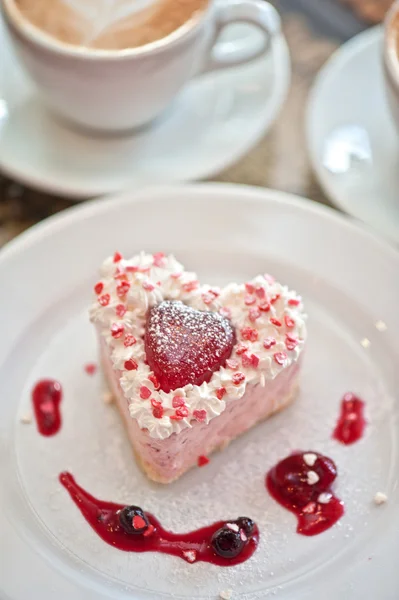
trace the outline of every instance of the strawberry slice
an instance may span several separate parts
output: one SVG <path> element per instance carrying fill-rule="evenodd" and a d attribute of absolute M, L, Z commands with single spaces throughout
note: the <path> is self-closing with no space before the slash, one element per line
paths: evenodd
<path fill-rule="evenodd" d="M 230 357 L 236 338 L 234 330 L 229 320 L 217 313 L 206 311 L 195 310 L 179 301 L 164 301 L 148 311 L 145 334 L 145 349 L 147 362 L 159 382 L 161 389 L 166 392 L 182 387 L 188 384 L 199 385 L 210 380 L 213 373 L 226 364 L 226 360 Z"/>

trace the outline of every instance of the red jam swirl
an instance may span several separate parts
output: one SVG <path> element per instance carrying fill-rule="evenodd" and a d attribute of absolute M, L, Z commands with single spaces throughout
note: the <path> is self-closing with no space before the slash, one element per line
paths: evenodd
<path fill-rule="evenodd" d="M 325 531 L 335 524 L 344 515 L 344 505 L 331 491 L 331 486 L 337 476 L 337 470 L 333 461 L 327 457 L 312 451 L 294 453 L 281 461 L 269 471 L 266 477 L 266 487 L 273 498 L 280 504 L 296 515 L 298 520 L 297 533 L 308 536 L 316 535 Z"/>
<path fill-rule="evenodd" d="M 32 392 L 32 400 L 35 418 L 38 430 L 43 436 L 53 436 L 60 430 L 62 422 L 60 409 L 60 405 L 62 398 L 62 389 L 61 384 L 57 381 L 49 379 L 45 379 L 38 382 L 35 386 Z"/>
<path fill-rule="evenodd" d="M 244 517 L 231 522 L 220 521 L 206 527 L 185 534 L 176 534 L 164 529 L 159 521 L 151 514 L 143 511 L 138 507 L 128 507 L 115 503 L 98 500 L 78 485 L 70 472 L 60 473 L 59 480 L 68 492 L 84 518 L 100 538 L 108 544 L 123 551 L 134 552 L 158 552 L 176 556 L 190 563 L 201 561 L 207 562 L 220 566 L 232 566 L 248 560 L 256 550 L 260 533 L 255 523 Z"/>
<path fill-rule="evenodd" d="M 365 403 L 353 394 L 349 392 L 344 395 L 341 404 L 341 412 L 333 433 L 333 438 L 345 445 L 353 444 L 363 437 L 364 432 L 367 422 L 364 415 L 364 411 Z"/>

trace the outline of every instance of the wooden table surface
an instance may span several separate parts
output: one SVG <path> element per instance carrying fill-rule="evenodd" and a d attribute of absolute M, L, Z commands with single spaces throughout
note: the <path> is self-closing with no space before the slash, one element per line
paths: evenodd
<path fill-rule="evenodd" d="M 339 45 L 365 28 L 372 21 L 378 21 L 392 0 L 343 0 L 342 4 L 334 0 L 275 0 L 274 3 L 282 15 L 284 28 L 291 51 L 292 63 L 292 83 L 288 98 L 278 119 L 272 128 L 259 144 L 237 164 L 221 173 L 215 180 L 250 184 L 269 187 L 299 194 L 324 203 L 329 203 L 312 174 L 305 149 L 304 128 L 304 113 L 309 90 L 319 69 Z M 0 246 L 34 223 L 73 204 L 72 202 L 25 187 L 0 174 Z"/>

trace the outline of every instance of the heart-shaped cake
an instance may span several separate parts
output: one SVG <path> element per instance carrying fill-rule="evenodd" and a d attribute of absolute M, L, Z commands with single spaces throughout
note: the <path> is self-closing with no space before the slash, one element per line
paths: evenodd
<path fill-rule="evenodd" d="M 126 261 L 118 252 L 103 263 L 99 281 L 94 285 L 95 297 L 90 313 L 99 334 L 104 371 L 114 397 L 125 420 L 132 445 L 143 468 L 153 480 L 169 483 L 197 463 L 205 465 L 204 456 L 223 446 L 258 422 L 285 406 L 294 396 L 297 389 L 301 354 L 306 337 L 305 318 L 301 297 L 266 274 L 241 284 L 231 283 L 222 289 L 200 284 L 195 274 L 184 270 L 183 266 L 172 256 L 142 253 Z"/>

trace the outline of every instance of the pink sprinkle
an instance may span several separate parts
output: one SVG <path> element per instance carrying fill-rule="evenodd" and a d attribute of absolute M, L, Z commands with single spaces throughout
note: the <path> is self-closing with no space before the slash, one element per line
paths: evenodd
<path fill-rule="evenodd" d="M 208 305 L 212 303 L 214 301 L 215 297 L 212 293 L 208 292 L 202 294 L 202 299 L 205 304 Z"/>
<path fill-rule="evenodd" d="M 206 465 L 210 462 L 209 458 L 203 455 L 200 455 L 198 458 L 198 466 L 201 467 L 205 466 Z M 190 562 L 192 562 L 191 560 Z"/>
<path fill-rule="evenodd" d="M 266 296 L 266 292 L 264 288 L 263 287 L 260 287 L 256 288 L 256 295 L 259 297 L 257 298 L 264 299 Z"/>
<path fill-rule="evenodd" d="M 122 256 L 119 252 L 115 252 L 113 259 L 113 262 L 116 263 L 121 261 L 123 257 Z"/>
<path fill-rule="evenodd" d="M 230 309 L 226 307 L 222 307 L 221 309 L 220 307 L 219 313 L 222 317 L 229 318 L 231 317 L 231 313 Z"/>
<path fill-rule="evenodd" d="M 187 562 L 191 563 L 195 562 L 196 558 L 197 558 L 197 554 L 195 550 L 187 550 L 182 552 L 183 556 L 183 557 Z"/>
<path fill-rule="evenodd" d="M 153 415 L 154 417 L 159 419 L 163 417 L 164 410 L 162 406 L 155 406 L 157 407 L 153 408 Z"/>
<path fill-rule="evenodd" d="M 294 350 L 298 343 L 298 340 L 288 334 L 286 334 L 286 338 L 285 343 L 287 350 L 291 351 Z"/>
<path fill-rule="evenodd" d="M 271 307 L 271 306 L 269 302 L 261 302 L 258 307 L 260 311 L 265 312 L 269 312 Z"/>
<path fill-rule="evenodd" d="M 254 304 L 255 304 L 256 300 L 255 296 L 253 295 L 247 294 L 244 299 L 245 305 L 250 306 Z"/>
<path fill-rule="evenodd" d="M 145 386 L 141 386 L 140 391 L 140 398 L 142 399 L 146 399 L 150 398 L 151 394 L 151 390 L 147 387 Z"/>
<path fill-rule="evenodd" d="M 185 405 L 185 400 L 183 397 L 175 396 L 172 401 L 172 404 L 173 408 L 177 408 L 181 407 Z"/>
<path fill-rule="evenodd" d="M 148 380 L 152 382 L 155 390 L 159 390 L 160 389 L 160 385 L 158 380 L 154 373 L 150 373 L 148 376 Z"/>
<path fill-rule="evenodd" d="M 247 291 L 249 294 L 253 294 L 255 290 L 255 286 L 251 283 L 247 282 L 246 284 L 245 282 L 245 287 Z"/>
<path fill-rule="evenodd" d="M 127 272 L 137 272 L 139 269 L 139 267 L 134 265 L 127 265 L 129 266 L 125 266 L 126 273 Z"/>
<path fill-rule="evenodd" d="M 220 288 L 214 287 L 209 289 L 209 293 L 211 293 L 215 298 L 219 296 L 220 296 Z"/>
<path fill-rule="evenodd" d="M 186 292 L 190 292 L 196 290 L 197 288 L 198 290 L 199 284 L 198 280 L 193 280 L 182 285 L 182 289 Z"/>
<path fill-rule="evenodd" d="M 176 280 L 180 278 L 182 274 L 181 272 L 176 272 L 178 273 L 171 273 L 170 276 L 171 278 Z"/>
<path fill-rule="evenodd" d="M 242 357 L 242 364 L 244 368 L 248 368 L 252 366 L 252 362 L 250 356 L 247 354 L 243 354 Z"/>
<path fill-rule="evenodd" d="M 257 320 L 260 316 L 260 312 L 258 308 L 256 307 L 254 307 L 249 310 L 249 320 L 253 322 Z"/>
<path fill-rule="evenodd" d="M 243 338 L 243 339 L 254 342 L 258 339 L 258 332 L 256 329 L 249 327 L 245 327 L 241 330 L 241 334 Z"/>
<path fill-rule="evenodd" d="M 154 266 L 159 267 L 164 267 L 166 262 L 165 255 L 163 252 L 158 252 L 154 254 L 153 253 L 153 258 Z"/>
<path fill-rule="evenodd" d="M 126 314 L 127 308 L 122 304 L 118 304 L 115 309 L 117 316 L 121 318 L 122 317 Z"/>
<path fill-rule="evenodd" d="M 129 347 L 133 345 L 138 341 L 136 339 L 132 334 L 128 333 L 125 336 L 124 341 L 124 345 L 125 347 Z"/>
<path fill-rule="evenodd" d="M 238 368 L 239 364 L 238 360 L 234 359 L 227 359 L 226 362 L 227 367 L 233 370 L 235 370 Z"/>
<path fill-rule="evenodd" d="M 189 412 L 188 408 L 186 406 L 182 406 L 179 408 L 177 408 L 175 412 L 177 416 L 186 417 L 188 416 Z"/>
<path fill-rule="evenodd" d="M 101 296 L 98 299 L 99 304 L 104 307 L 108 305 L 110 301 L 110 296 L 109 294 L 105 294 Z"/>
<path fill-rule="evenodd" d="M 288 358 L 286 353 L 284 352 L 277 352 L 273 355 L 276 363 L 282 366 L 284 366 Z"/>
<path fill-rule="evenodd" d="M 284 320 L 287 328 L 292 329 L 295 325 L 295 320 L 290 317 L 287 315 L 285 315 Z"/>
<path fill-rule="evenodd" d="M 85 372 L 89 375 L 91 376 L 95 374 L 97 370 L 97 365 L 94 363 L 87 363 L 84 367 Z"/>
<path fill-rule="evenodd" d="M 280 321 L 277 319 L 272 317 L 271 319 L 270 317 L 270 322 L 277 327 L 283 326 L 282 325 L 281 321 Z"/>
<path fill-rule="evenodd" d="M 149 281 L 143 281 L 142 286 L 144 290 L 150 292 L 154 290 L 155 288 L 155 286 Z"/>
<path fill-rule="evenodd" d="M 202 422 L 206 421 L 207 414 L 206 410 L 202 409 L 198 409 L 193 412 L 193 415 L 196 420 L 200 422 Z"/>
<path fill-rule="evenodd" d="M 155 408 L 162 405 L 162 402 L 159 400 L 154 399 L 156 398 L 151 398 L 151 405 Z"/>
<path fill-rule="evenodd" d="M 124 331 L 124 325 L 121 323 L 113 323 L 111 327 L 111 334 L 113 338 L 117 339 L 121 337 L 123 335 Z"/>
<path fill-rule="evenodd" d="M 264 340 L 263 345 L 265 349 L 269 349 L 276 344 L 276 340 L 272 337 L 269 337 Z"/>
<path fill-rule="evenodd" d="M 94 290 L 97 295 L 102 293 L 101 292 L 103 291 L 104 285 L 102 282 L 98 282 L 94 287 Z"/>
<path fill-rule="evenodd" d="M 270 301 L 271 303 L 272 304 L 273 304 L 278 300 L 280 299 L 280 294 L 277 294 L 273 296 Z"/>
<path fill-rule="evenodd" d="M 300 303 L 300 299 L 296 298 L 292 298 L 288 300 L 288 305 L 293 306 L 298 306 Z"/>
<path fill-rule="evenodd" d="M 216 390 L 216 395 L 219 400 L 222 400 L 224 396 L 226 393 L 226 389 L 223 387 L 221 387 Z"/>
<path fill-rule="evenodd" d="M 130 283 L 126 281 L 122 281 L 116 288 L 117 294 L 119 297 L 122 297 L 126 295 L 130 288 Z"/>
<path fill-rule="evenodd" d="M 245 353 L 242 357 L 242 361 L 243 367 L 247 368 L 254 367 L 252 368 L 257 368 L 259 364 L 260 360 L 258 356 L 254 354 L 249 355 Z"/>
<path fill-rule="evenodd" d="M 239 343 L 236 347 L 236 353 L 237 355 L 241 355 L 245 353 L 248 349 L 248 346 L 242 343 Z"/>
<path fill-rule="evenodd" d="M 132 521 L 133 529 L 140 529 L 146 527 L 146 521 L 139 515 L 135 515 Z"/>
<path fill-rule="evenodd" d="M 245 376 L 243 373 L 239 372 L 238 372 L 234 374 L 232 378 L 232 381 L 234 385 L 238 385 L 244 381 L 245 380 Z"/>
<path fill-rule="evenodd" d="M 173 414 L 172 416 L 171 414 L 169 418 L 172 420 L 179 421 L 183 419 L 183 416 L 180 416 L 176 414 Z"/>
<path fill-rule="evenodd" d="M 130 371 L 135 370 L 138 368 L 138 364 L 132 359 L 128 359 L 130 360 L 125 361 L 124 366 L 125 370 L 126 370 Z"/>

